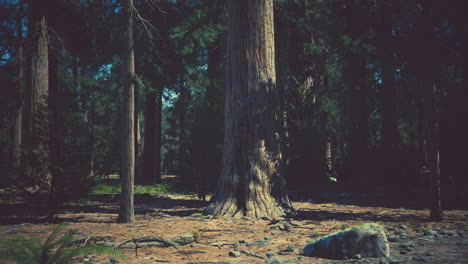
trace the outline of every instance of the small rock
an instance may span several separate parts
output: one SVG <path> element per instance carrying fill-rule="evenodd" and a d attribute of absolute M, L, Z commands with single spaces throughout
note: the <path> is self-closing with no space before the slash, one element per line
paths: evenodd
<path fill-rule="evenodd" d="M 297 252 L 298 250 L 295 246 L 291 245 L 289 245 L 286 250 L 286 252 Z"/>
<path fill-rule="evenodd" d="M 377 263 L 380 264 L 389 264 L 389 260 L 385 258 L 384 258 L 380 259 L 381 260 Z"/>
<path fill-rule="evenodd" d="M 279 225 L 279 227 L 280 230 L 286 231 L 288 232 L 292 230 L 292 225 L 286 222 Z"/>
<path fill-rule="evenodd" d="M 415 246 L 414 242 L 407 242 L 400 244 L 399 247 L 402 248 L 406 248 L 415 247 Z"/>
<path fill-rule="evenodd" d="M 442 229 L 436 229 L 434 230 L 438 233 L 436 234 L 442 235 L 446 235 L 446 231 Z"/>
<path fill-rule="evenodd" d="M 270 258 L 277 256 L 277 253 L 273 252 L 267 252 L 266 255 L 269 259 Z"/>
<path fill-rule="evenodd" d="M 453 232 L 447 232 L 447 236 L 451 237 L 455 235 L 454 234 Z"/>
<path fill-rule="evenodd" d="M 431 259 L 427 257 L 415 256 L 414 255 L 413 260 L 418 261 L 425 262 L 429 262 L 430 260 Z"/>
<path fill-rule="evenodd" d="M 433 230 L 424 229 L 423 232 L 425 236 L 433 236 L 437 234 L 437 232 Z"/>
<path fill-rule="evenodd" d="M 399 242 L 400 240 L 401 239 L 397 236 L 393 235 L 389 235 L 387 238 L 388 241 L 391 242 Z"/>
<path fill-rule="evenodd" d="M 261 259 L 265 259 L 265 257 L 259 255 L 254 253 L 252 253 L 246 250 L 240 249 L 242 250 L 238 250 L 242 253 L 248 256 L 256 257 Z"/>
<path fill-rule="evenodd" d="M 271 264 L 279 264 L 281 263 L 280 259 L 276 256 L 273 256 L 273 257 L 266 259 L 266 263 Z"/>
<path fill-rule="evenodd" d="M 247 246 L 265 246 L 270 245 L 270 241 L 268 240 L 256 240 L 258 241 L 254 241 L 247 243 Z"/>
<path fill-rule="evenodd" d="M 236 258 L 241 256 L 241 252 L 233 250 L 234 251 L 230 251 L 229 253 L 229 256 L 233 257 L 237 257 Z"/>
<path fill-rule="evenodd" d="M 398 264 L 402 262 L 402 260 L 398 259 L 390 259 L 389 262 L 389 264 Z"/>
<path fill-rule="evenodd" d="M 362 256 L 359 254 L 355 254 L 353 257 L 353 259 L 362 259 Z"/>
<path fill-rule="evenodd" d="M 387 230 L 392 232 L 395 231 L 396 231 L 396 229 L 392 227 L 387 227 Z"/>
<path fill-rule="evenodd" d="M 193 233 L 186 233 L 171 239 L 171 241 L 179 245 L 186 245 L 190 244 L 194 242 L 196 242 L 196 235 Z"/>
<path fill-rule="evenodd" d="M 118 263 L 119 261 L 118 260 L 114 258 L 110 258 L 109 261 L 113 263 Z"/>
<path fill-rule="evenodd" d="M 269 236 L 265 236 L 264 239 L 265 240 L 270 241 L 268 240 L 272 240 L 273 239 Z"/>
<path fill-rule="evenodd" d="M 407 233 L 405 231 L 401 230 L 397 230 L 396 232 L 395 230 L 395 235 L 397 235 L 401 237 L 406 237 L 407 235 Z"/>
<path fill-rule="evenodd" d="M 272 230 L 271 235 L 276 235 L 281 234 L 277 231 L 273 231 Z"/>
<path fill-rule="evenodd" d="M 407 226 L 402 224 L 398 226 L 401 227 L 399 228 L 406 230 L 407 228 Z"/>
<path fill-rule="evenodd" d="M 191 246 L 189 247 L 195 247 L 199 245 L 197 243 L 193 243 L 189 245 Z"/>
<path fill-rule="evenodd" d="M 400 250 L 400 254 L 405 255 L 408 253 L 406 250 Z"/>
<path fill-rule="evenodd" d="M 278 219 L 273 219 L 269 224 L 269 225 L 273 225 L 278 223 L 282 220 Z"/>
<path fill-rule="evenodd" d="M 243 240 L 239 240 L 239 243 L 245 243 L 243 244 L 247 243 L 247 240 L 246 239 L 241 239 Z"/>

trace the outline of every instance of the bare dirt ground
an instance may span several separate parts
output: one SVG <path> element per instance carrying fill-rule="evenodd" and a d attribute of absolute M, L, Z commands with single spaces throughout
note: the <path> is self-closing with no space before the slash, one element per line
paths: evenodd
<path fill-rule="evenodd" d="M 298 213 L 296 217 L 287 221 L 275 223 L 270 220 L 230 219 L 208 217 L 200 215 L 207 203 L 197 200 L 195 195 L 160 194 L 154 195 L 145 194 L 136 196 L 136 222 L 132 224 L 117 224 L 118 200 L 117 195 L 91 195 L 88 200 L 68 204 L 62 207 L 57 217 L 60 223 L 69 223 L 65 230 L 72 230 L 77 238 L 91 238 L 118 242 L 141 236 L 155 236 L 169 239 L 185 233 L 195 233 L 198 238 L 196 243 L 176 248 L 166 248 L 154 247 L 123 250 L 131 263 L 267 263 L 445 263 L 449 264 L 468 263 L 468 211 L 445 211 L 445 221 L 438 223 L 426 221 L 429 210 L 401 206 L 405 202 L 390 204 L 385 204 L 389 199 L 395 201 L 395 196 L 373 193 L 347 193 L 317 192 L 309 195 L 292 193 L 293 204 Z M 387 259 L 368 259 L 335 261 L 301 256 L 302 250 L 307 242 L 339 230 L 368 222 L 375 222 L 384 226 L 388 235 L 396 236 L 399 241 L 390 243 L 391 249 L 391 257 Z M 18 236 L 47 238 L 53 225 L 36 216 L 38 208 L 27 208 L 26 204 L 14 204 L 3 201 L 0 205 L 0 239 Z M 110 263 L 109 257 L 89 257 L 81 263 Z M 267 245 L 248 245 L 251 241 L 268 240 Z M 240 257 L 233 257 L 228 254 L 235 249 L 241 251 Z M 276 255 L 276 258 L 267 258 L 267 253 Z M 424 235 L 429 230 L 438 234 Z M 384 206 L 378 206 L 381 201 Z"/>

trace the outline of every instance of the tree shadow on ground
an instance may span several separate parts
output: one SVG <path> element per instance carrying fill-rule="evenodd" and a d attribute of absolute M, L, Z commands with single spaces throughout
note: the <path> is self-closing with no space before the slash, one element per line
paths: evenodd
<path fill-rule="evenodd" d="M 373 222 L 377 221 L 388 222 L 417 221 L 427 221 L 427 219 L 413 214 L 401 214 L 395 213 L 382 215 L 368 211 L 369 212 L 361 212 L 357 213 L 349 212 L 339 212 L 331 210 L 307 210 L 301 209 L 297 211 L 297 215 L 293 218 L 299 221 L 305 221 L 307 220 L 316 222 L 333 220 L 340 221 L 352 220 L 357 221 L 364 221 Z"/>
<path fill-rule="evenodd" d="M 135 213 L 136 217 L 158 213 L 162 213 L 171 216 L 181 216 L 179 217 L 189 216 L 194 213 L 200 213 L 209 203 L 197 200 L 188 200 L 181 196 L 180 199 L 171 198 L 166 195 L 158 194 L 135 194 Z M 74 216 L 68 217 L 55 217 L 54 222 L 61 222 L 65 221 L 74 222 L 96 222 L 88 217 L 79 216 L 79 214 L 85 214 L 89 213 L 96 214 L 118 214 L 119 204 L 120 199 L 118 194 L 101 194 L 97 195 L 90 195 L 84 199 L 66 203 L 60 206 L 57 211 L 57 215 L 69 214 Z M 46 203 L 37 203 L 33 204 L 22 201 L 20 202 L 5 204 L 7 203 L 0 204 L 0 225 L 26 223 L 43 223 L 48 222 L 47 215 L 48 211 Z M 95 220 L 99 222 L 106 222 L 108 221 Z"/>
<path fill-rule="evenodd" d="M 315 204 L 334 203 L 344 205 L 354 205 L 364 207 L 371 207 L 400 208 L 419 210 L 427 209 L 429 205 L 429 198 L 428 194 L 417 191 L 392 192 L 384 191 L 351 192 L 326 191 L 309 192 L 291 191 L 289 196 L 292 201 L 307 201 Z"/>

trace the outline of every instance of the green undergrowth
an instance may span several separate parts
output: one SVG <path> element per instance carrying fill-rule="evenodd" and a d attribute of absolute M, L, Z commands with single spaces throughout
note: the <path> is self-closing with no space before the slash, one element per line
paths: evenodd
<path fill-rule="evenodd" d="M 177 192 L 177 190 L 174 186 L 170 184 L 162 183 L 163 184 L 147 185 L 135 185 L 135 194 L 144 194 L 165 193 L 170 193 Z M 94 186 L 90 193 L 93 194 L 117 194 L 121 192 L 121 186 L 116 184 L 110 184 L 100 183 Z"/>
<path fill-rule="evenodd" d="M 54 227 L 51 233 L 46 239 L 17 237 L 10 239 L 0 239 L 0 260 L 12 261 L 8 263 L 25 264 L 69 264 L 79 262 L 82 256 L 90 254 L 105 256 L 116 258 L 126 263 L 130 263 L 121 251 L 96 244 L 76 245 L 73 235 L 69 231 L 62 235 L 66 225 L 62 224 Z"/>

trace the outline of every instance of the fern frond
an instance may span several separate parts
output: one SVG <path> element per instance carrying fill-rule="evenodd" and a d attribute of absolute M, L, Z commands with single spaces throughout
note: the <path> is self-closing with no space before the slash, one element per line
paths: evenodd
<path fill-rule="evenodd" d="M 122 252 L 102 245 L 93 244 L 91 245 L 87 245 L 83 247 L 79 248 L 77 248 L 75 254 L 77 254 L 77 256 L 81 255 L 92 254 L 96 255 L 107 256 L 119 259 L 125 262 L 126 263 L 130 263 Z"/>
<path fill-rule="evenodd" d="M 18 237 L 13 239 L 5 240 L 4 239 L 0 240 L 0 260 L 4 260 L 13 261 L 14 263 L 35 264 L 35 260 L 34 251 L 30 248 L 25 247 L 31 247 L 27 240 L 21 237 Z"/>
<path fill-rule="evenodd" d="M 49 248 L 49 249 L 53 248 L 54 242 L 55 241 L 60 241 L 60 239 L 57 239 L 61 231 L 65 228 L 66 224 L 59 224 L 54 227 L 52 232 L 49 236 L 44 243 L 44 248 Z"/>
<path fill-rule="evenodd" d="M 27 254 L 26 250 L 27 251 L 29 252 L 31 257 L 37 259 L 38 259 L 42 250 L 43 246 L 43 245 L 40 240 L 41 239 L 36 238 L 26 239 L 22 238 L 19 240 L 17 240 L 17 244 L 18 244 L 17 248 L 18 250 L 22 250 L 26 251 L 21 254 Z"/>
<path fill-rule="evenodd" d="M 70 245 L 73 240 L 73 236 L 71 235 L 66 235 L 60 239 L 60 245 L 56 250 L 52 257 L 51 255 L 50 262 L 53 263 L 61 263 L 64 261 L 60 262 L 60 261 L 62 257 L 69 253 L 72 249 L 69 248 Z"/>
<path fill-rule="evenodd" d="M 129 263 L 124 254 L 117 250 L 100 245 L 93 244 L 82 247 L 72 247 L 73 236 L 69 234 L 65 235 L 58 240 L 58 236 L 65 226 L 66 225 L 58 225 L 53 230 L 51 234 L 43 244 L 38 238 L 27 239 L 20 237 L 8 240 L 0 240 L 0 260 L 5 260 L 12 261 L 17 264 L 66 264 L 73 263 L 77 257 L 88 254 L 103 255 L 120 259 L 126 263 Z"/>

